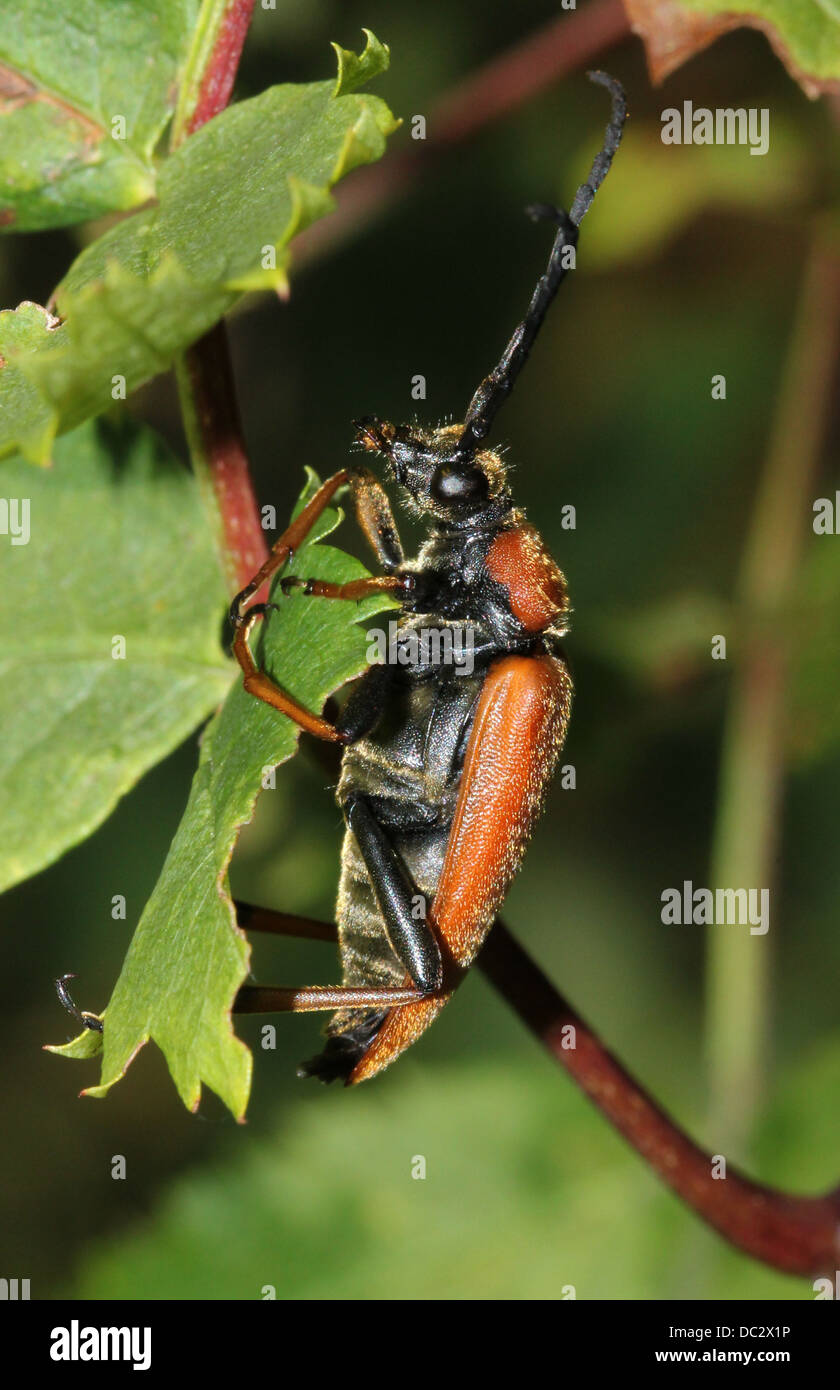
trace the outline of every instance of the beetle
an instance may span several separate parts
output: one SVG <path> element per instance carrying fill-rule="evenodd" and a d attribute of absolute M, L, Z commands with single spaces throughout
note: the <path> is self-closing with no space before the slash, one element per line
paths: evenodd
<path fill-rule="evenodd" d="M 565 737 L 573 688 L 562 651 L 570 614 L 566 581 L 537 532 L 512 501 L 501 456 L 485 443 L 496 413 L 512 389 L 556 293 L 574 259 L 579 227 L 617 152 L 626 118 L 626 100 L 621 84 L 603 72 L 588 75 L 610 92 L 612 108 L 602 147 L 568 212 L 538 204 L 527 211 L 557 223 L 548 265 L 498 364 L 476 389 L 462 424 L 423 428 L 366 417 L 354 423 L 361 450 L 381 456 L 407 507 L 428 521 L 429 535 L 415 560 L 406 562 L 387 492 L 369 468 L 357 462 L 331 476 L 277 541 L 264 565 L 232 602 L 233 648 L 248 692 L 294 720 L 303 730 L 344 747 L 336 796 L 345 824 L 336 920 L 343 985 L 295 990 L 245 985 L 234 1004 L 238 1012 L 333 1010 L 323 1051 L 302 1066 L 299 1074 L 354 1084 L 376 1075 L 417 1039 L 437 1016 L 476 957 L 517 869 Z M 281 576 L 274 590 L 354 601 L 383 590 L 398 596 L 401 610 L 396 640 L 398 661 L 370 665 L 334 722 L 307 711 L 257 666 L 248 640 L 256 622 L 278 605 L 251 601 L 266 581 L 283 568 L 338 490 L 345 485 L 384 574 L 343 584 Z M 454 636 L 469 632 L 472 673 L 420 640 L 428 628 Z M 241 926 L 295 932 L 294 920 L 239 904 Z"/>
<path fill-rule="evenodd" d="M 462 423 L 423 429 L 365 417 L 354 424 L 360 450 L 381 456 L 407 507 L 428 521 L 429 535 L 415 560 L 406 562 L 387 492 L 370 469 L 358 461 L 329 477 L 275 543 L 265 563 L 230 605 L 234 649 L 248 692 L 296 722 L 303 730 L 344 748 L 336 796 L 345 822 L 336 922 L 343 984 L 299 989 L 245 985 L 236 996 L 235 1012 L 332 1010 L 324 1051 L 303 1065 L 299 1074 L 354 1084 L 378 1074 L 422 1034 L 442 1009 L 478 953 L 517 869 L 565 737 L 573 687 L 561 650 L 571 614 L 565 579 L 536 530 L 513 503 L 500 454 L 485 443 L 496 413 L 510 393 L 557 291 L 573 262 L 580 223 L 609 169 L 621 139 L 626 113 L 625 93 L 618 81 L 599 71 L 588 76 L 610 92 L 612 109 L 602 146 L 569 211 L 541 205 L 527 209 L 532 217 L 552 219 L 556 232 L 545 272 L 497 365 L 478 386 Z M 280 576 L 272 591 L 282 595 L 301 585 L 305 594 L 352 602 L 384 590 L 398 597 L 397 661 L 370 665 L 334 722 L 305 709 L 258 667 L 248 642 L 252 629 L 278 605 L 253 601 L 265 582 L 282 570 L 337 492 L 345 485 L 384 574 L 343 584 Z M 242 928 L 336 939 L 331 927 L 237 903 Z M 463 631 L 468 633 L 471 671 L 447 658 Z M 453 639 L 432 649 L 422 638 L 430 628 Z"/>

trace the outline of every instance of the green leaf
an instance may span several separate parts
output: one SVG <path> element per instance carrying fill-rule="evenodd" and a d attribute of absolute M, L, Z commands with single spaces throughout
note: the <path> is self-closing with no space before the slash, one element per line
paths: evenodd
<path fill-rule="evenodd" d="M 164 164 L 159 181 L 159 204 L 119 223 L 80 255 L 57 290 L 55 300 L 62 324 L 49 334 L 27 314 L 24 327 L 0 321 L 0 353 L 8 363 L 0 372 L 0 455 L 17 447 L 36 460 L 48 457 L 51 436 L 108 407 L 119 377 L 129 392 L 168 367 L 177 354 L 211 328 L 244 291 L 284 288 L 291 238 L 332 206 L 328 188 L 359 164 L 378 158 L 396 122 L 382 101 L 369 95 L 335 95 L 333 81 L 279 87 L 228 109 L 188 138 Z"/>
<path fill-rule="evenodd" d="M 693 14 L 702 14 L 731 21 L 732 16 L 742 16 L 745 23 L 764 29 L 774 47 L 793 74 L 800 79 L 808 91 L 810 84 L 819 88 L 825 83 L 836 82 L 840 76 L 840 12 L 831 0 L 683 0 L 686 9 Z"/>
<path fill-rule="evenodd" d="M 65 1044 L 57 1045 L 46 1045 L 44 1049 L 57 1055 L 76 1060 L 86 1060 L 101 1053 L 103 1044 L 103 1033 L 94 1029 L 85 1028 L 83 1032 Z M 104 1014 L 98 1017 L 104 1018 Z"/>
<path fill-rule="evenodd" d="M 155 195 L 154 149 L 174 107 L 182 64 L 199 9 L 199 0 L 57 0 L 0 0 L 0 225 L 7 230 L 22 231 L 61 226 L 133 207 Z"/>
<path fill-rule="evenodd" d="M 338 62 L 338 73 L 333 94 L 338 97 L 354 91 L 387 70 L 390 59 L 390 52 L 388 46 L 381 43 L 371 31 L 365 28 L 366 45 L 362 54 L 358 56 L 334 43 L 332 46 L 336 54 Z"/>
<path fill-rule="evenodd" d="M 295 754 L 300 730 L 288 719 L 247 694 L 239 680 L 206 732 L 187 808 L 154 891 L 140 921 L 107 1011 L 101 1084 L 84 1092 L 101 1098 L 122 1075 L 139 1049 L 152 1037 L 161 1047 L 182 1100 L 195 1110 L 205 1081 L 240 1120 L 247 1104 L 251 1070 L 251 1053 L 233 1034 L 230 1012 L 234 997 L 247 974 L 250 948 L 238 928 L 227 884 L 227 869 L 240 827 L 250 819 L 266 771 Z M 262 665 L 283 687 L 308 708 L 318 712 L 330 692 L 365 669 L 368 640 L 358 622 L 393 604 L 380 595 L 356 604 L 306 597 L 296 591 L 286 598 L 274 590 L 280 609 L 264 624 Z M 338 524 L 340 513 L 328 512 L 284 573 L 344 582 L 367 574 L 361 563 L 318 541 Z M 304 502 L 318 482 L 311 474 Z"/>
<path fill-rule="evenodd" d="M 644 40 L 652 78 L 657 84 L 720 36 L 742 25 L 762 30 L 790 73 L 811 97 L 832 91 L 840 75 L 840 13 L 832 0 L 623 0 L 633 28 Z"/>
<path fill-rule="evenodd" d="M 4 466 L 3 496 L 29 505 L 29 542 L 0 534 L 0 581 L 4 599 L 0 619 L 0 889 L 33 874 L 91 833 L 141 775 L 179 744 L 219 703 L 232 680 L 232 667 L 219 650 L 219 630 L 226 596 L 195 483 L 164 444 L 148 430 L 105 422 L 87 425 L 56 443 L 56 468 L 41 473 L 17 459 Z M 125 660 L 112 657 L 112 640 L 125 638 Z"/>
<path fill-rule="evenodd" d="M 30 462 L 49 463 L 55 432 L 69 429 L 109 407 L 113 400 L 169 366 L 186 339 L 197 337 L 232 305 L 235 296 L 200 286 L 171 258 L 145 281 L 114 263 L 108 265 L 101 281 L 85 287 L 74 301 L 69 321 L 50 328 L 31 312 L 38 306 L 26 306 L 0 315 L 0 352 L 8 363 L 0 372 L 0 456 L 17 446 Z M 14 344 L 24 342 L 22 351 Z"/>
<path fill-rule="evenodd" d="M 33 354 L 51 346 L 51 334 L 60 342 L 67 335 L 58 319 L 41 306 L 25 300 L 16 310 L 0 311 L 0 438 L 5 430 L 12 429 L 9 439 L 16 438 L 20 452 L 31 462 L 44 463 L 49 460 L 57 422 L 54 413 L 44 408 L 43 399 L 37 389 L 13 363 L 11 359 L 16 352 Z"/>

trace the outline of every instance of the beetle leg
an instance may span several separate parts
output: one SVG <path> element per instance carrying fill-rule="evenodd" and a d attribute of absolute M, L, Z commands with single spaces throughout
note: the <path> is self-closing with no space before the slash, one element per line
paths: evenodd
<path fill-rule="evenodd" d="M 267 559 L 245 588 L 236 595 L 231 605 L 230 616 L 234 627 L 239 628 L 247 619 L 246 604 L 271 577 L 292 557 L 341 486 L 349 482 L 359 524 L 384 568 L 390 571 L 404 563 L 404 555 L 387 494 L 368 468 L 358 467 L 351 471 L 341 470 L 325 481 L 310 501 L 274 544 Z M 379 583 L 377 587 L 389 587 Z"/>
<path fill-rule="evenodd" d="M 267 986 L 242 986 L 234 1000 L 233 1013 L 251 1013 L 334 1011 L 338 1009 L 374 1009 L 387 1010 L 417 1003 L 428 997 L 427 992 L 413 987 L 392 987 L 316 986 L 300 988 Z"/>
<path fill-rule="evenodd" d="M 230 610 L 230 620 L 237 630 L 247 621 L 248 614 L 244 607 L 268 579 L 292 557 L 336 493 L 348 480 L 347 470 L 341 470 L 324 482 L 300 513 L 275 542 L 268 557 L 249 583 L 234 597 Z"/>
<path fill-rule="evenodd" d="M 75 974 L 71 972 L 63 975 L 55 981 L 56 992 L 61 1003 L 72 1016 L 86 1028 L 92 1031 L 103 1032 L 104 1025 L 102 1020 L 99 1016 L 88 1011 L 80 1010 L 74 1002 L 67 988 L 67 981 L 76 978 Z"/>
<path fill-rule="evenodd" d="M 359 525 L 383 569 L 389 572 L 394 571 L 404 564 L 405 559 L 402 545 L 387 493 L 371 471 L 363 466 L 356 466 L 350 471 L 349 482 Z"/>
<path fill-rule="evenodd" d="M 347 743 L 348 737 L 328 721 L 310 712 L 257 667 L 248 645 L 248 637 L 257 619 L 265 611 L 266 605 L 256 604 L 248 611 L 237 628 L 233 646 L 234 653 L 244 673 L 244 687 L 247 692 L 260 699 L 291 719 L 301 728 L 312 735 L 332 742 Z"/>
<path fill-rule="evenodd" d="M 317 940 L 334 943 L 338 940 L 338 934 L 335 924 L 297 915 L 284 913 L 235 900 L 234 905 L 236 912 L 238 926 L 244 931 L 255 931 L 307 940 Z"/>
<path fill-rule="evenodd" d="M 246 606 L 267 580 L 291 558 L 335 494 L 348 478 L 347 470 L 341 470 L 327 480 L 275 543 L 267 559 L 249 583 L 235 596 L 230 609 L 230 618 L 235 630 L 233 652 L 243 671 L 245 689 L 290 718 L 302 728 L 318 737 L 335 742 L 347 742 L 346 737 L 327 721 L 311 713 L 285 692 L 256 666 L 248 644 L 248 637 L 257 619 L 265 614 L 268 604 L 253 604 L 250 608 Z"/>
<path fill-rule="evenodd" d="M 267 675 L 259 670 L 254 661 L 247 640 L 253 624 L 269 605 L 256 604 L 251 607 L 242 626 L 238 629 L 234 643 L 234 650 L 245 674 L 244 685 L 246 690 L 294 720 L 300 727 L 319 738 L 346 745 L 360 738 L 372 728 L 381 712 L 390 687 L 392 669 L 383 664 L 372 665 L 357 686 L 335 724 L 309 712 L 290 696 Z"/>
<path fill-rule="evenodd" d="M 257 620 L 275 605 L 258 603 L 246 606 L 267 580 L 288 562 L 340 487 L 349 480 L 348 471 L 341 470 L 325 482 L 298 516 L 278 539 L 266 561 L 247 586 L 235 596 L 230 609 L 230 618 L 235 630 L 233 652 L 243 671 L 245 690 L 296 722 L 299 727 L 319 738 L 343 744 L 351 741 L 351 734 L 307 710 L 257 667 L 249 647 L 248 638 Z M 356 600 L 383 590 L 407 590 L 413 581 L 407 576 L 372 577 L 342 585 L 320 581 L 288 580 L 284 587 L 303 586 L 306 592 L 315 596 Z M 360 517 L 379 515 L 381 535 L 388 536 L 387 520 L 390 510 L 385 493 L 379 488 L 381 495 L 375 506 L 368 501 L 360 505 Z M 368 498 L 378 485 L 372 478 L 354 486 L 354 496 Z M 402 554 L 394 526 L 393 534 L 397 551 Z"/>
<path fill-rule="evenodd" d="M 337 719 L 337 727 L 346 735 L 348 743 L 353 743 L 372 731 L 385 709 L 392 689 L 396 668 L 392 665 L 377 662 L 371 665 L 356 684 Z"/>
<path fill-rule="evenodd" d="M 352 793 L 345 800 L 342 808 L 348 825 L 354 836 L 369 874 L 376 899 L 384 921 L 389 941 L 395 954 L 407 971 L 411 982 L 422 990 L 425 997 L 439 989 L 443 979 L 443 964 L 439 945 L 430 925 L 425 919 L 417 919 L 413 914 L 418 895 L 401 858 L 373 813 L 366 798 Z"/>
<path fill-rule="evenodd" d="M 378 592 L 387 591 L 408 593 L 414 582 L 411 575 L 398 576 L 371 576 L 342 584 L 293 576 L 280 580 L 282 592 L 287 593 L 296 588 L 301 588 L 307 596 L 359 601 Z"/>
<path fill-rule="evenodd" d="M 426 997 L 426 991 L 409 986 L 392 988 L 382 987 L 319 986 L 300 988 L 264 986 L 242 986 L 236 997 L 232 1011 L 242 1013 L 333 1011 L 340 1008 L 387 1009 L 417 1002 Z M 235 905 L 238 925 L 245 930 L 253 930 L 305 939 L 335 942 L 338 934 L 335 925 L 314 919 L 273 911 L 237 901 Z"/>
<path fill-rule="evenodd" d="M 441 985 L 443 969 L 439 945 L 427 921 L 415 920 L 411 911 L 416 894 L 399 857 L 363 797 L 354 796 L 345 803 L 344 811 L 369 872 L 394 952 L 411 977 L 404 987 L 316 987 L 302 989 L 280 987 L 242 986 L 234 1004 L 234 1012 L 297 1012 L 351 1008 L 390 1008 L 421 1002 Z M 334 925 L 236 902 L 238 923 L 243 929 L 334 942 L 338 937 Z"/>

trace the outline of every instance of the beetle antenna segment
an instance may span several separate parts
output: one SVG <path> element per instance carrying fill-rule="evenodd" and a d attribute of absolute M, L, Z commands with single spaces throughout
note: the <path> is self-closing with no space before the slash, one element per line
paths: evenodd
<path fill-rule="evenodd" d="M 591 81 L 608 88 L 612 99 L 612 112 L 602 147 L 594 160 L 587 179 L 577 190 L 570 212 L 543 205 L 534 205 L 526 210 L 534 218 L 549 217 L 559 224 L 545 272 L 538 281 L 526 315 L 513 334 L 498 364 L 478 387 L 470 403 L 457 448 L 467 454 L 471 454 L 489 431 L 495 415 L 511 391 L 518 375 L 527 358 L 547 312 L 570 266 L 568 257 L 563 255 L 567 248 L 576 246 L 579 227 L 609 169 L 620 143 L 627 112 L 625 91 L 618 81 L 600 70 L 587 73 Z"/>
<path fill-rule="evenodd" d="M 56 991 L 59 999 L 66 1010 L 79 1022 L 86 1028 L 92 1031 L 103 1032 L 104 1025 L 101 1019 L 96 1015 L 87 1011 L 79 1010 L 72 998 L 67 987 L 67 981 L 76 978 L 75 973 L 67 973 L 55 980 Z"/>

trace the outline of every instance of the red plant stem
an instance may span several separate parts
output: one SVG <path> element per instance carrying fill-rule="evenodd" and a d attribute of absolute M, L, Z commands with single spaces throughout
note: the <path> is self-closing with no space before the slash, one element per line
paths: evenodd
<path fill-rule="evenodd" d="M 793 1274 L 832 1277 L 840 1264 L 840 1187 L 818 1197 L 795 1196 L 755 1183 L 727 1164 L 725 1178 L 713 1178 L 713 1156 L 701 1150 L 647 1094 L 550 983 L 500 921 L 496 922 L 479 958 L 479 967 L 521 1019 L 610 1121 L 673 1191 L 723 1237 L 750 1255 L 779 1270 Z M 570 1046 L 569 1027 L 574 1029 L 574 1046 Z"/>
<path fill-rule="evenodd" d="M 191 399 L 191 421 L 184 420 L 187 431 L 194 454 L 211 486 L 222 529 L 221 548 L 230 593 L 241 591 L 261 567 L 268 553 L 251 479 L 248 460 L 244 447 L 225 323 L 221 321 L 183 354 L 183 361 Z"/>
<path fill-rule="evenodd" d="M 357 171 L 336 193 L 337 212 L 315 224 L 295 241 L 295 262 L 298 266 L 346 238 L 353 231 L 391 203 L 430 160 L 453 149 L 563 77 L 598 58 L 605 51 L 632 35 L 630 25 L 621 0 L 594 0 L 572 13 L 561 15 L 477 71 L 444 96 L 433 107 L 427 122 L 428 138 L 388 154 L 376 164 Z"/>
<path fill-rule="evenodd" d="M 268 554 L 243 439 L 226 329 L 223 319 L 185 352 L 177 371 L 185 425 L 196 471 L 209 512 L 216 524 L 218 545 L 229 591 L 233 594 L 245 587 L 254 573 L 260 568 Z M 255 0 L 229 0 L 196 92 L 194 109 L 183 126 L 172 133 L 175 145 L 222 111 L 230 99 Z"/>
<path fill-rule="evenodd" d="M 435 104 L 430 123 L 435 145 L 459 143 L 521 105 L 527 100 L 630 35 L 630 23 L 621 0 L 592 0 L 579 10 L 562 14 L 499 57 L 492 60 Z"/>
<path fill-rule="evenodd" d="M 250 23 L 254 6 L 254 0 L 231 0 L 223 18 L 212 54 L 202 78 L 195 107 L 186 129 L 186 135 L 191 134 L 226 107 L 231 95 L 244 43 Z"/>
<path fill-rule="evenodd" d="M 840 1261 L 840 1187 L 820 1197 L 796 1197 L 751 1181 L 727 1164 L 725 1175 L 714 1177 L 720 1157 L 701 1150 L 652 1099 L 608 1050 L 497 919 L 476 963 L 504 999 L 621 1134 L 672 1190 L 725 1239 L 775 1269 L 797 1275 L 833 1277 Z M 237 918 L 242 929 L 334 943 L 339 940 L 336 925 L 236 902 Z M 251 987 L 247 985 L 234 1006 L 234 1012 L 251 1012 Z"/>

